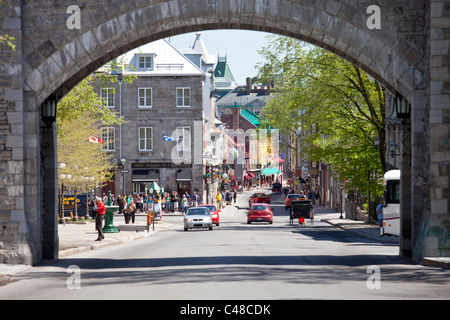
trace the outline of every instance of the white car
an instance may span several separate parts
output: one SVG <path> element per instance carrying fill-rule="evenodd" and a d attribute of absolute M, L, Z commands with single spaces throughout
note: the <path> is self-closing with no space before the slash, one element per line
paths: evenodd
<path fill-rule="evenodd" d="M 190 207 L 187 211 L 184 217 L 184 231 L 188 231 L 188 229 L 197 228 L 209 228 L 209 230 L 213 230 L 213 224 L 212 217 L 209 211 L 206 207 Z"/>

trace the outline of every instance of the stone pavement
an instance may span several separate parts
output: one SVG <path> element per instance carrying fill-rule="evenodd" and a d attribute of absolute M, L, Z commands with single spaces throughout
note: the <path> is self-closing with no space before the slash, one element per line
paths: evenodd
<path fill-rule="evenodd" d="M 73 224 L 59 225 L 59 239 L 60 245 L 59 258 L 63 258 L 75 254 L 88 251 L 138 240 L 150 236 L 155 233 L 160 231 L 170 229 L 172 225 L 164 221 L 164 214 L 162 223 L 155 223 L 155 227 L 153 232 L 153 226 L 150 226 L 150 231 L 144 231 L 146 225 L 143 223 L 136 223 L 132 225 L 126 225 L 124 224 L 122 215 L 115 214 L 114 223 L 116 227 L 122 228 L 122 232 L 116 233 L 107 233 L 104 240 L 99 242 L 95 241 L 97 235 L 94 222 L 87 222 L 83 224 Z M 323 207 L 319 207 L 315 209 L 315 220 L 325 222 L 329 224 L 379 242 L 388 245 L 398 245 L 400 238 L 393 236 L 380 236 L 378 225 L 368 224 L 362 221 L 358 221 L 346 219 L 340 219 L 340 214 L 331 209 Z M 226 206 L 222 211 L 228 215 L 232 215 L 241 207 L 248 206 L 248 195 L 254 192 L 268 190 L 254 190 L 256 189 L 237 194 L 237 205 Z M 0 286 L 3 282 L 8 281 L 9 277 L 30 267 L 25 265 L 10 265 L 0 264 Z M 423 264 L 429 266 L 450 269 L 450 258 L 425 258 Z M 172 216 L 177 215 L 181 217 L 181 214 L 167 214 Z"/>

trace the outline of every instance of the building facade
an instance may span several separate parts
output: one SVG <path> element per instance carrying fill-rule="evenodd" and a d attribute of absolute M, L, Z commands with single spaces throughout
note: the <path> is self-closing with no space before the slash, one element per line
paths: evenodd
<path fill-rule="evenodd" d="M 115 110 L 124 120 L 124 124 L 101 128 L 104 152 L 114 152 L 117 166 L 114 182 L 106 186 L 113 194 L 145 194 L 154 181 L 166 191 L 189 192 L 201 192 L 204 188 L 202 176 L 203 170 L 203 125 L 205 73 L 165 40 L 159 40 L 131 51 L 118 59 L 119 63 L 124 63 L 123 71 L 116 74 L 119 82 L 107 87 L 99 87 L 100 94 L 107 103 L 107 107 Z M 130 82 L 123 81 L 124 76 L 132 76 L 135 78 Z"/>

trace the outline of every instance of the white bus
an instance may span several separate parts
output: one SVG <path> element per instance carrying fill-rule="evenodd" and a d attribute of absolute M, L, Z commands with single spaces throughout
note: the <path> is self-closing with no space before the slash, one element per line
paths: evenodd
<path fill-rule="evenodd" d="M 394 235 L 399 236 L 400 232 L 400 170 L 392 170 L 385 173 L 383 182 L 385 187 L 384 194 L 383 222 L 380 232 L 381 235 Z"/>

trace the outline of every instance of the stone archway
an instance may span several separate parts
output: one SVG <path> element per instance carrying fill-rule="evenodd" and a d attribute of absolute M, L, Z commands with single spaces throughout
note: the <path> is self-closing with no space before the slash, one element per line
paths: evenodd
<path fill-rule="evenodd" d="M 435 70 L 437 76 L 444 74 L 440 89 L 435 87 L 434 93 L 442 100 L 436 100 L 436 108 L 429 116 L 430 100 L 430 32 L 435 29 L 434 36 L 443 38 L 444 23 L 431 27 L 434 18 L 437 23 L 447 12 L 441 1 L 391 1 L 388 6 L 379 6 L 381 29 L 371 28 L 367 23 L 373 13 L 368 9 L 373 1 L 329 0 L 325 1 L 291 0 L 164 0 L 158 1 L 114 0 L 102 2 L 87 0 L 74 8 L 71 0 L 63 0 L 44 8 L 41 2 L 26 2 L 21 4 L 8 0 L 9 7 L 3 20 L 3 30 L 16 36 L 20 48 L 5 58 L 5 66 L 0 72 L 6 80 L 0 83 L 6 107 L 0 111 L 6 114 L 9 131 L 4 133 L 5 151 L 0 163 L 9 185 L 15 180 L 17 186 L 5 198 L 8 204 L 2 219 L 15 226 L 14 241 L 18 244 L 12 252 L 5 253 L 19 261 L 34 263 L 45 257 L 52 258 L 57 250 L 57 237 L 54 230 L 56 204 L 54 194 L 55 185 L 54 136 L 53 129 L 39 129 L 41 122 L 40 105 L 54 93 L 60 98 L 82 79 L 105 63 L 137 46 L 168 36 L 199 30 L 224 29 L 239 29 L 258 30 L 291 36 L 325 48 L 352 62 L 370 74 L 393 93 L 398 92 L 412 104 L 412 168 L 409 177 L 411 188 L 406 193 L 421 201 L 420 210 L 412 213 L 416 220 L 429 215 L 432 209 L 430 198 L 439 200 L 437 209 L 440 214 L 448 214 L 447 201 L 441 192 L 445 186 L 436 185 L 436 193 L 431 194 L 430 151 L 432 146 L 429 130 L 439 130 L 439 137 L 445 136 L 442 101 L 449 101 L 442 87 L 448 82 L 448 74 Z M 435 55 L 444 56 L 449 53 L 444 43 L 435 43 Z M 435 160 L 437 167 L 449 157 L 438 153 Z M 414 211 L 414 200 L 410 200 L 406 210 Z M 409 250 L 413 247 L 411 239 L 407 239 Z M 418 250 L 423 255 L 425 241 Z M 442 225 L 436 219 L 434 225 Z"/>

